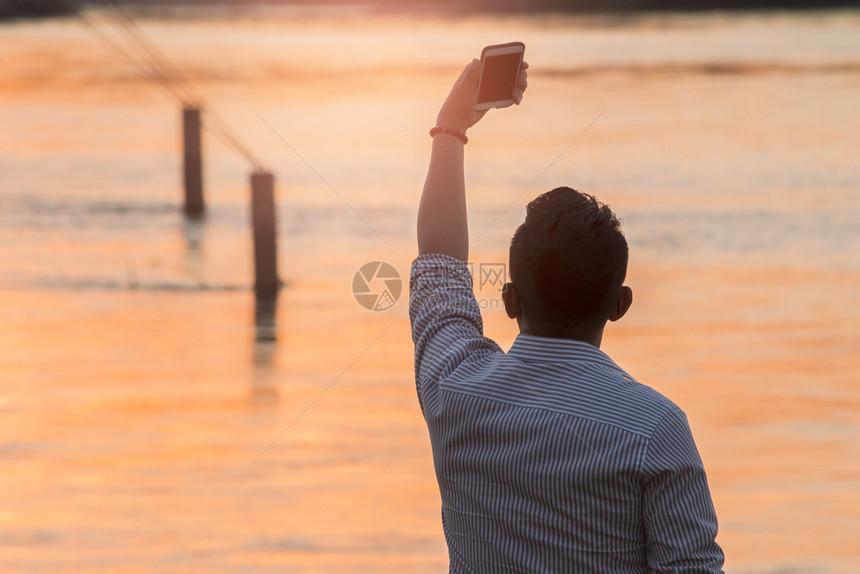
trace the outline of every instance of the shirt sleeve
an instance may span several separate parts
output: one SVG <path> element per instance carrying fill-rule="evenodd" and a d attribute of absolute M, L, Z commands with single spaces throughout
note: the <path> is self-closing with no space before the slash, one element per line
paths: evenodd
<path fill-rule="evenodd" d="M 467 265 L 455 258 L 441 254 L 427 254 L 419 256 L 413 263 L 410 280 L 410 304 L 409 309 L 413 341 L 415 345 L 415 366 L 416 384 L 420 405 L 426 417 L 429 411 L 438 415 L 439 403 L 438 387 L 462 362 L 476 353 L 502 353 L 500 347 L 493 341 L 483 336 L 483 326 L 479 306 L 472 289 L 472 277 Z"/>
<path fill-rule="evenodd" d="M 668 412 L 655 431 L 650 441 L 643 468 L 647 478 L 644 494 L 643 515 L 647 538 L 648 563 L 653 572 L 677 574 L 721 574 L 724 558 L 722 550 L 715 540 L 718 526 L 704 468 L 684 413 L 677 408 Z"/>

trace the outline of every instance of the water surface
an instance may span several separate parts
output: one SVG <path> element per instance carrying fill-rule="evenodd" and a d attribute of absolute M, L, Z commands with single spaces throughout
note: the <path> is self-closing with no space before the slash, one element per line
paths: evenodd
<path fill-rule="evenodd" d="M 474 263 L 505 263 L 508 241 L 531 197 L 559 184 L 594 193 L 620 213 L 632 249 L 628 281 L 637 297 L 630 315 L 609 329 L 603 348 L 634 376 L 669 396 L 687 412 L 709 474 L 729 573 L 845 573 L 855 568 L 860 524 L 857 380 L 860 307 L 860 16 L 856 12 L 672 15 L 617 19 L 559 17 L 475 17 L 467 19 L 278 11 L 222 13 L 199 12 L 145 17 L 139 24 L 277 179 L 281 277 L 288 283 L 275 309 L 254 305 L 248 202 L 251 165 L 211 131 L 204 136 L 207 219 L 188 223 L 181 214 L 180 109 L 177 99 L 105 46 L 122 37 L 103 12 L 86 13 L 103 37 L 74 19 L 0 26 L 0 438 L 0 568 L 5 572 L 444 572 L 447 564 L 429 446 L 415 395 L 405 300 L 386 312 L 366 312 L 351 296 L 352 275 L 365 261 L 388 260 L 405 276 L 415 252 L 414 221 L 436 109 L 464 63 L 489 43 L 522 39 L 532 66 L 526 102 L 517 109 L 494 111 L 470 133 L 467 166 Z M 488 333 L 507 348 L 516 330 L 499 309 L 494 285 L 477 285 Z"/>

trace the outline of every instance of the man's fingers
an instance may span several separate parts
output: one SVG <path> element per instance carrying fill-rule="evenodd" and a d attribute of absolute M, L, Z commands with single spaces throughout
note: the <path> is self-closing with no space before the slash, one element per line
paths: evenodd
<path fill-rule="evenodd" d="M 515 104 L 519 105 L 522 101 L 524 92 L 528 86 L 527 73 L 528 63 L 523 62 L 522 65 L 513 94 L 513 99 Z"/>
<path fill-rule="evenodd" d="M 464 78 L 468 83 L 468 85 L 476 87 L 478 85 L 480 78 L 482 66 L 481 61 L 477 59 L 473 59 L 467 66 L 465 71 Z"/>
<path fill-rule="evenodd" d="M 476 86 L 479 80 L 481 67 L 480 60 L 476 59 L 466 65 L 460 75 L 456 83 L 457 84 L 471 85 L 473 82 Z"/>

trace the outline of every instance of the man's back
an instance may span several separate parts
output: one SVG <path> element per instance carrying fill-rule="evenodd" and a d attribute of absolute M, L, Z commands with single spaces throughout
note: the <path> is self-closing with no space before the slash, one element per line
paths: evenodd
<path fill-rule="evenodd" d="M 717 526 L 704 472 L 683 412 L 659 393 L 636 382 L 594 346 L 577 341 L 520 335 L 507 355 L 483 335 L 466 266 L 449 258 L 431 255 L 418 258 L 412 270 L 412 313 L 418 393 L 430 433 L 443 507 L 443 519 L 453 572 L 587 572 L 642 573 L 653 569 L 665 572 L 720 572 L 722 553 L 714 541 Z"/>

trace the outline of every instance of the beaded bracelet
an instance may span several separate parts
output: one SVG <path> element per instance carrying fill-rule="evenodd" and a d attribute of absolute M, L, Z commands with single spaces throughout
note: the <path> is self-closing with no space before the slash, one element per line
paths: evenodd
<path fill-rule="evenodd" d="M 459 139 L 464 145 L 468 143 L 468 139 L 465 133 L 463 132 L 447 128 L 439 127 L 432 127 L 429 133 L 431 137 L 435 137 L 439 133 L 450 135 L 455 137 Z"/>

